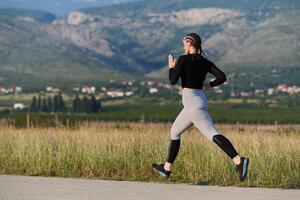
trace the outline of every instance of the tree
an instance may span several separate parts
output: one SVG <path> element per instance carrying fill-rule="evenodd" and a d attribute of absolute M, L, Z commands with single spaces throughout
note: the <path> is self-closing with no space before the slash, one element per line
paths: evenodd
<path fill-rule="evenodd" d="M 94 95 L 91 97 L 90 103 L 91 111 L 94 112 L 98 112 L 99 110 L 99 106 L 97 101 Z"/>
<path fill-rule="evenodd" d="M 100 111 L 102 107 L 100 99 L 98 100 L 97 101 L 98 113 Z"/>
<path fill-rule="evenodd" d="M 61 93 L 59 93 L 58 98 L 58 105 L 59 111 L 64 112 L 68 111 L 67 110 L 63 99 Z"/>
<path fill-rule="evenodd" d="M 47 112 L 47 100 L 48 99 L 44 98 L 42 100 L 42 112 Z"/>
<path fill-rule="evenodd" d="M 37 111 L 41 111 L 41 96 L 39 94 L 38 98 Z"/>
<path fill-rule="evenodd" d="M 87 112 L 88 108 L 87 110 L 88 104 L 88 99 L 85 95 L 81 101 L 80 106 L 80 112 Z"/>
<path fill-rule="evenodd" d="M 76 113 L 80 112 L 81 104 L 81 99 L 80 99 L 78 94 L 76 94 L 76 96 L 74 100 L 73 101 L 73 112 L 78 112 Z"/>
<path fill-rule="evenodd" d="M 59 110 L 59 100 L 57 95 L 54 95 L 53 100 L 54 101 L 53 110 L 54 112 L 58 112 Z"/>
<path fill-rule="evenodd" d="M 32 99 L 31 105 L 30 108 L 31 113 L 32 112 L 36 112 L 37 110 L 37 99 L 35 95 Z"/>
<path fill-rule="evenodd" d="M 84 96 L 81 100 L 78 95 L 78 93 L 73 101 L 73 112 L 82 112 L 89 113 L 94 112 L 99 112 L 101 108 L 101 103 L 99 99 L 98 101 L 94 95 L 89 99 L 87 96 Z"/>
<path fill-rule="evenodd" d="M 50 97 L 48 97 L 48 105 L 47 106 L 48 110 L 46 111 L 51 112 L 53 111 L 52 98 Z"/>

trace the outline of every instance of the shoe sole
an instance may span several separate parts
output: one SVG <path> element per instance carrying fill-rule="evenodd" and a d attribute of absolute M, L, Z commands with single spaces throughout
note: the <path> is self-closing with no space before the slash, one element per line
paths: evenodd
<path fill-rule="evenodd" d="M 154 171 L 158 173 L 162 176 L 166 178 L 169 178 L 169 176 L 154 168 L 152 168 Z"/>
<path fill-rule="evenodd" d="M 244 180 L 247 176 L 249 163 L 249 159 L 247 157 L 245 160 L 245 164 L 243 166 L 243 172 L 244 172 L 241 179 L 240 180 L 240 181 L 244 181 Z"/>

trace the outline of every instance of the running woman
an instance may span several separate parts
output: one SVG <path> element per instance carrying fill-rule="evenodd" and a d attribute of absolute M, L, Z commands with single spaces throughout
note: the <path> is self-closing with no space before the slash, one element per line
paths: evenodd
<path fill-rule="evenodd" d="M 213 123 L 212 119 L 207 111 L 208 103 L 204 90 L 220 85 L 226 81 L 226 76 L 214 63 L 208 60 L 201 47 L 201 39 L 199 35 L 195 33 L 189 33 L 183 38 L 183 42 L 185 54 L 180 56 L 178 60 L 173 59 L 172 55 L 169 55 L 169 80 L 171 84 L 176 84 L 181 77 L 182 93 L 182 103 L 184 107 L 175 120 L 171 128 L 171 137 L 166 162 L 163 164 L 152 164 L 153 170 L 162 176 L 169 178 L 173 164 L 179 151 L 181 134 L 194 124 L 200 132 L 206 136 L 211 141 L 217 144 L 232 160 L 236 166 L 236 169 L 239 173 L 240 182 L 246 178 L 248 169 L 249 161 L 248 157 L 243 157 L 238 154 L 231 142 L 217 130 Z M 216 79 L 208 83 L 204 83 L 205 78 L 207 73 L 214 75 Z"/>

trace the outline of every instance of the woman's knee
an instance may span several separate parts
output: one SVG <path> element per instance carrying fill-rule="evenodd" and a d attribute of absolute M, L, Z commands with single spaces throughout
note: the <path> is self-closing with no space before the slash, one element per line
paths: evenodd
<path fill-rule="evenodd" d="M 214 133 L 210 133 L 206 134 L 206 137 L 211 141 L 213 141 L 213 139 L 216 135 L 220 135 L 222 133 L 216 132 L 212 132 Z"/>
<path fill-rule="evenodd" d="M 171 138 L 172 140 L 176 140 L 180 139 L 181 134 L 182 133 L 175 128 L 173 126 L 171 129 Z"/>

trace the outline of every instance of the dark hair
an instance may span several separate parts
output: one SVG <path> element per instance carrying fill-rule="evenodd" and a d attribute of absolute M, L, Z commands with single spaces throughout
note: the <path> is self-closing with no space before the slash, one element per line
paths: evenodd
<path fill-rule="evenodd" d="M 196 33 L 191 33 L 187 34 L 184 38 L 184 39 L 189 41 L 193 47 L 194 46 L 196 48 L 196 52 L 198 52 L 194 55 L 193 55 L 192 59 L 194 60 L 199 59 L 202 57 L 206 58 L 207 60 L 207 57 L 203 50 L 202 49 L 201 44 L 202 42 L 200 36 Z"/>

